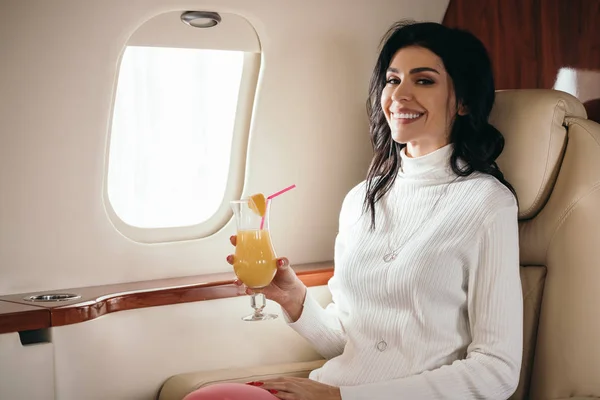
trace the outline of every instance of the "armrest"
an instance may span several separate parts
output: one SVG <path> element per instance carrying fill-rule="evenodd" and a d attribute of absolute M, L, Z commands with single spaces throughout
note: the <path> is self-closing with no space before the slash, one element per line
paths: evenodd
<path fill-rule="evenodd" d="M 325 360 L 317 360 L 315 361 L 303 362 L 232 369 L 217 370 L 187 373 L 175 375 L 167 379 L 160 390 L 157 400 L 180 400 L 191 392 L 206 385 L 221 382 L 238 382 L 243 383 L 251 381 L 257 381 L 274 378 L 281 376 L 308 377 L 311 371 L 320 367 L 325 363 Z"/>

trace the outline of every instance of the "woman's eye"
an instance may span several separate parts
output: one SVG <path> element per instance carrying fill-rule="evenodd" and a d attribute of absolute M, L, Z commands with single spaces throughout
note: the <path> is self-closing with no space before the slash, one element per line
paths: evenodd
<path fill-rule="evenodd" d="M 399 79 L 395 78 L 389 78 L 386 80 L 386 84 L 390 84 L 395 85 L 400 83 Z"/>
<path fill-rule="evenodd" d="M 422 78 L 417 80 L 417 84 L 422 85 L 431 85 L 435 82 L 429 79 L 426 79 Z"/>

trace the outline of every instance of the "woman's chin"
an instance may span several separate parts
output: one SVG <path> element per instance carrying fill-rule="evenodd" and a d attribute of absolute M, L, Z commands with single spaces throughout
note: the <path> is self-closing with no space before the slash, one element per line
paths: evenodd
<path fill-rule="evenodd" d="M 406 144 L 413 139 L 412 137 L 402 132 L 392 131 L 392 138 L 396 143 L 401 144 Z"/>

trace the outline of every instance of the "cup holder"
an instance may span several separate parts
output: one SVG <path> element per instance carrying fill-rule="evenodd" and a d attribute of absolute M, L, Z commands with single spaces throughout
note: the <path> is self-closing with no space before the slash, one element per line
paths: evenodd
<path fill-rule="evenodd" d="M 78 295 L 69 293 L 49 293 L 51 294 L 46 294 L 30 296 L 24 298 L 24 300 L 34 302 L 53 302 L 66 301 L 78 299 L 82 296 Z"/>

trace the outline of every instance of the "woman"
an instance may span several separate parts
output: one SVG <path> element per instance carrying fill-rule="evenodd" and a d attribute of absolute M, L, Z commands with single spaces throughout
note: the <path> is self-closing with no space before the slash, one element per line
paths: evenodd
<path fill-rule="evenodd" d="M 289 325 L 308 340 L 328 361 L 307 379 L 282 378 L 246 385 L 215 385 L 191 394 L 185 399 L 216 399 L 233 398 L 322 400 L 405 399 L 507 399 L 517 388 L 521 363 L 522 341 L 522 299 L 518 253 L 517 201 L 513 190 L 494 162 L 503 150 L 503 136 L 487 122 L 495 97 L 490 61 L 482 43 L 471 34 L 432 23 L 397 23 L 387 34 L 370 83 L 369 118 L 374 155 L 366 180 L 350 191 L 343 202 L 335 248 L 335 273 L 328 284 L 334 301 L 325 309 L 319 306 L 282 257 L 274 281 L 263 293 L 281 305 Z M 241 387 L 241 397 L 230 395 Z M 224 395 L 233 386 L 234 391 Z"/>

